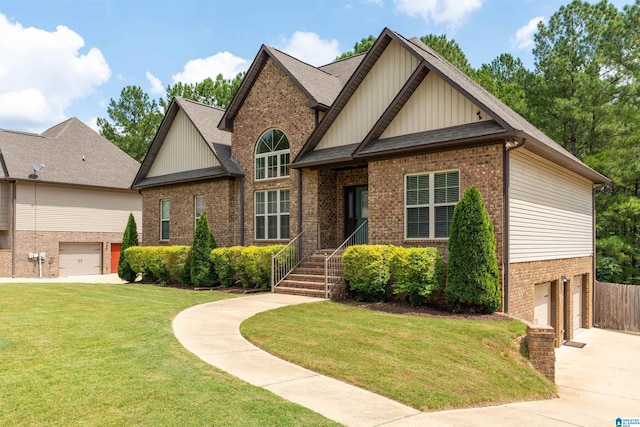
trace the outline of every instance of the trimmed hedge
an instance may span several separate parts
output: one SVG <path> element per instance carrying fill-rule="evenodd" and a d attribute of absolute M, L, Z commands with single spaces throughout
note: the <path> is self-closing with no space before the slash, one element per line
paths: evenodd
<path fill-rule="evenodd" d="M 395 248 L 389 264 L 390 274 L 394 281 L 392 286 L 394 294 L 407 293 L 410 303 L 415 306 L 424 304 L 429 296 L 436 290 L 440 289 L 443 279 L 443 258 L 441 252 L 435 248 Z"/>
<path fill-rule="evenodd" d="M 266 288 L 270 286 L 271 270 L 271 255 L 276 253 L 283 249 L 285 245 L 272 245 L 270 246 L 251 246 L 245 247 L 237 246 L 225 248 L 217 248 L 211 251 L 210 258 L 213 264 L 221 285 L 225 287 L 231 286 L 235 281 L 239 281 L 243 287 L 259 287 Z"/>
<path fill-rule="evenodd" d="M 162 246 L 158 247 L 150 246 L 133 246 L 124 251 L 126 259 L 133 271 L 137 273 L 141 273 L 144 281 L 151 282 L 158 282 L 163 284 L 176 283 L 183 285 L 187 285 L 191 284 L 190 277 L 191 246 Z"/>
<path fill-rule="evenodd" d="M 388 263 L 392 253 L 396 247 L 389 245 L 355 245 L 347 248 L 342 257 L 343 268 L 345 277 L 349 284 L 350 289 L 355 295 L 355 300 L 377 302 L 384 301 L 390 289 L 389 286 L 390 275 Z"/>

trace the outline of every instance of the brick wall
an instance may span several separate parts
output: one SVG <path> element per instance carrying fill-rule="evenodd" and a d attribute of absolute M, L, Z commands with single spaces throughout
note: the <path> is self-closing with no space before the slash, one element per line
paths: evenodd
<path fill-rule="evenodd" d="M 551 321 L 555 331 L 556 345 L 560 346 L 564 339 L 573 339 L 573 294 L 572 289 L 574 276 L 583 275 L 583 323 L 582 327 L 588 328 L 592 327 L 592 300 L 593 296 L 592 257 L 575 258 L 519 263 L 510 264 L 509 299 L 509 314 L 518 319 L 529 322 L 533 322 L 534 312 L 534 286 L 540 283 L 551 282 Z M 563 283 L 562 276 L 567 277 L 567 284 Z"/>
<path fill-rule="evenodd" d="M 536 326 L 529 324 L 527 326 L 527 342 L 530 362 L 535 369 L 554 382 L 555 379 L 555 336 L 554 329 L 549 326 Z"/>
<path fill-rule="evenodd" d="M 290 158 L 293 160 L 315 127 L 315 112 L 308 107 L 308 99 L 298 86 L 269 58 L 245 99 L 234 120 L 232 139 L 232 154 L 245 172 L 244 216 L 245 230 L 245 244 L 270 244 L 274 241 L 255 241 L 254 226 L 254 191 L 290 188 L 290 228 L 291 236 L 295 236 L 298 230 L 297 205 L 298 190 L 297 189 L 298 171 L 291 169 L 289 177 L 255 181 L 254 162 L 255 147 L 259 137 L 270 128 L 278 128 L 286 134 L 290 144 Z"/>
<path fill-rule="evenodd" d="M 164 245 L 192 245 L 195 228 L 195 212 L 194 197 L 199 196 L 205 196 L 206 213 L 210 228 L 219 246 L 230 246 L 238 242 L 238 224 L 234 191 L 235 184 L 233 179 L 224 178 L 215 180 L 151 188 L 142 190 L 143 202 L 143 224 L 141 245 L 149 246 Z M 160 202 L 163 198 L 170 201 L 170 226 L 169 241 L 160 241 Z"/>
<path fill-rule="evenodd" d="M 98 233 L 76 232 L 48 232 L 16 231 L 16 277 L 39 277 L 38 264 L 28 260 L 28 252 L 46 252 L 47 258 L 43 263 L 43 277 L 57 277 L 59 273 L 59 242 L 68 243 L 102 243 L 102 274 L 111 274 L 111 243 L 122 243 L 122 233 Z M 9 256 L 9 271 L 7 276 L 11 276 L 11 265 Z"/>

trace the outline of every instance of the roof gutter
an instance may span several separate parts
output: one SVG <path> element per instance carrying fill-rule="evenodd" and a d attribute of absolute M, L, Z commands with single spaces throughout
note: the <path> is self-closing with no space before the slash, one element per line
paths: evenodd
<path fill-rule="evenodd" d="M 526 139 L 524 138 L 520 141 L 508 138 L 505 141 L 503 153 L 503 283 L 504 287 L 503 304 L 503 311 L 508 314 L 509 313 L 510 269 L 510 237 L 509 230 L 510 226 L 509 207 L 510 163 L 510 151 L 522 148 L 526 145 Z"/>

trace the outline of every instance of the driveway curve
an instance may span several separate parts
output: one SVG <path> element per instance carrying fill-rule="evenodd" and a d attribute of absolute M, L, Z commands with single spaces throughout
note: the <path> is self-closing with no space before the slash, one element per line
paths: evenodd
<path fill-rule="evenodd" d="M 596 329 L 584 330 L 577 335 L 576 340 L 587 343 L 584 348 L 562 347 L 556 350 L 556 377 L 560 398 L 551 400 L 516 403 L 492 407 L 425 413 L 373 393 L 311 371 L 270 355 L 247 341 L 240 335 L 239 326 L 242 321 L 260 312 L 295 304 L 315 302 L 322 299 L 278 294 L 259 294 L 251 296 L 217 301 L 192 307 L 178 314 L 173 321 L 173 332 L 184 347 L 206 362 L 255 386 L 264 388 L 288 400 L 309 408 L 333 420 L 348 426 L 436 426 L 483 425 L 504 426 L 522 425 L 531 426 L 615 426 L 616 418 L 640 418 L 640 365 L 636 362 L 640 354 L 640 336 Z"/>

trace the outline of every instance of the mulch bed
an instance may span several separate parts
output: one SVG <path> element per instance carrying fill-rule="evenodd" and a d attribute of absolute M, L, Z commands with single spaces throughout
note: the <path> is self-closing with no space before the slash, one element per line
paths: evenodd
<path fill-rule="evenodd" d="M 360 302 L 353 300 L 345 300 L 339 302 L 344 304 L 372 310 L 396 314 L 404 314 L 424 317 L 453 319 L 476 320 L 486 320 L 499 321 L 514 320 L 501 313 L 487 314 L 454 313 L 441 308 L 427 305 L 419 306 L 412 306 L 409 304 L 401 301 L 381 302 L 376 303 L 366 302 Z"/>

